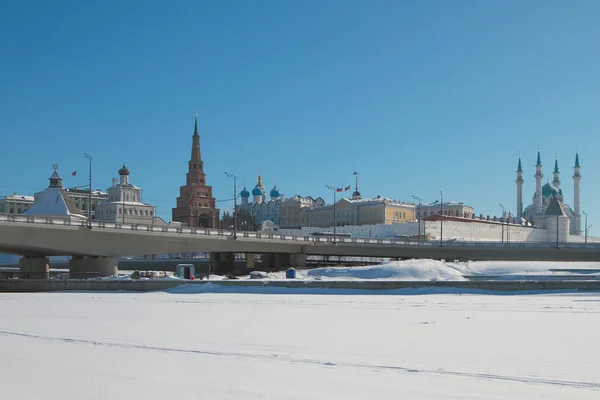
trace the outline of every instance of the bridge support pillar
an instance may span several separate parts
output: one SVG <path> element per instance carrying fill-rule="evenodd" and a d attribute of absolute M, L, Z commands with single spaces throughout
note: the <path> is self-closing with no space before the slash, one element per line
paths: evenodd
<path fill-rule="evenodd" d="M 245 256 L 246 269 L 251 270 L 255 268 L 255 259 L 256 255 L 253 253 L 246 253 Z"/>
<path fill-rule="evenodd" d="M 118 260 L 113 257 L 72 257 L 69 263 L 70 277 L 83 279 L 101 276 L 103 277 L 117 275 L 118 273 Z"/>
<path fill-rule="evenodd" d="M 261 269 L 268 270 L 280 270 L 285 269 L 289 267 L 300 268 L 304 268 L 306 265 L 306 254 L 275 253 L 262 253 L 261 258 Z"/>
<path fill-rule="evenodd" d="M 218 274 L 228 274 L 234 272 L 235 262 L 235 254 L 230 252 L 218 252 L 216 253 L 210 253 L 210 269 Z"/>
<path fill-rule="evenodd" d="M 20 259 L 19 265 L 20 269 L 21 277 L 27 279 L 49 279 L 49 259 L 46 257 L 28 257 L 26 256 Z"/>

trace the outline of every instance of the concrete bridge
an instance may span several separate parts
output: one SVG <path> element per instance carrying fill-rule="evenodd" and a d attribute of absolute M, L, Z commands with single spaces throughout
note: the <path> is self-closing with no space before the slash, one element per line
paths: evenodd
<path fill-rule="evenodd" d="M 117 257 L 165 253 L 210 252 L 212 267 L 216 270 L 226 271 L 233 266 L 234 253 L 261 254 L 264 268 L 287 266 L 303 266 L 307 255 L 320 255 L 407 258 L 426 258 L 452 260 L 579 261 L 600 261 L 600 244 L 564 243 L 551 243 L 443 242 L 411 242 L 389 239 L 355 238 L 319 238 L 286 234 L 251 232 L 238 232 L 236 239 L 230 230 L 222 230 L 96 222 L 89 228 L 86 223 L 60 217 L 42 217 L 0 214 L 0 252 L 25 256 L 20 263 L 21 271 L 33 274 L 48 272 L 48 256 L 60 255 L 73 257 L 69 265 L 71 273 L 98 273 L 102 275 L 116 274 Z M 248 263 L 251 268 L 253 257 L 247 257 Z"/>

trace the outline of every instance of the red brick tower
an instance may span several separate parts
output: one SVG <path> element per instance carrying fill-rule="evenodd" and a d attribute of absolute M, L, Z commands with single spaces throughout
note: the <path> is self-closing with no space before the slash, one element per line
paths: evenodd
<path fill-rule="evenodd" d="M 196 115 L 192 146 L 191 158 L 188 164 L 188 172 L 186 175 L 186 185 L 180 187 L 180 194 L 177 200 L 177 207 L 172 209 L 172 220 L 192 227 L 209 228 L 218 228 L 219 216 L 219 211 L 215 205 L 215 200 L 212 196 L 212 187 L 206 185 L 206 176 L 203 170 L 203 163 L 201 159 L 200 146 L 200 138 L 198 132 L 198 116 Z"/>

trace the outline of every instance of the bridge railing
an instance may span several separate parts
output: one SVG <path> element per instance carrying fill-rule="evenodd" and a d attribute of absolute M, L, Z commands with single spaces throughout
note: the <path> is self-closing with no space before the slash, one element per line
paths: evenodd
<path fill-rule="evenodd" d="M 315 244 L 320 243 L 357 244 L 418 246 L 435 247 L 441 246 L 448 247 L 500 247 L 521 248 L 525 247 L 532 248 L 550 248 L 558 246 L 556 242 L 540 242 L 462 241 L 453 240 L 439 241 L 412 241 L 397 239 L 335 237 L 319 237 L 304 235 L 282 234 L 270 232 L 239 231 L 236 236 L 251 239 L 307 242 Z M 145 232 L 158 233 L 211 236 L 232 237 L 234 233 L 230 230 L 187 227 L 167 225 L 151 225 L 132 223 L 126 223 L 106 221 L 92 221 L 92 228 L 123 230 L 133 230 L 141 233 Z M 0 213 L 0 222 L 70 226 L 76 226 L 84 228 L 88 226 L 87 221 L 76 218 L 57 216 L 36 216 Z M 559 242 L 558 247 L 564 248 L 600 248 L 600 243 L 563 242 Z"/>

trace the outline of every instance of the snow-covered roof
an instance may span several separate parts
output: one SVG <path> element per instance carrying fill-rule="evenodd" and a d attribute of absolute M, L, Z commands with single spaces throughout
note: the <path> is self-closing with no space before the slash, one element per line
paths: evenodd
<path fill-rule="evenodd" d="M 34 201 L 34 196 L 28 196 L 16 194 L 14 194 L 12 195 L 4 196 L 0 197 L 0 199 L 9 200 L 23 201 L 32 202 Z"/>
<path fill-rule="evenodd" d="M 441 204 L 444 206 L 462 206 L 472 208 L 474 208 L 468 205 L 467 205 L 462 202 L 452 201 L 445 201 Z M 426 203 L 421 203 L 421 207 L 440 207 L 440 205 L 439 201 L 434 201 L 436 202 Z"/>
<path fill-rule="evenodd" d="M 26 215 L 51 216 L 67 216 L 77 218 L 86 219 L 82 212 L 69 197 L 67 193 L 60 186 L 51 186 L 40 194 L 33 204 L 28 210 L 23 213 Z"/>

